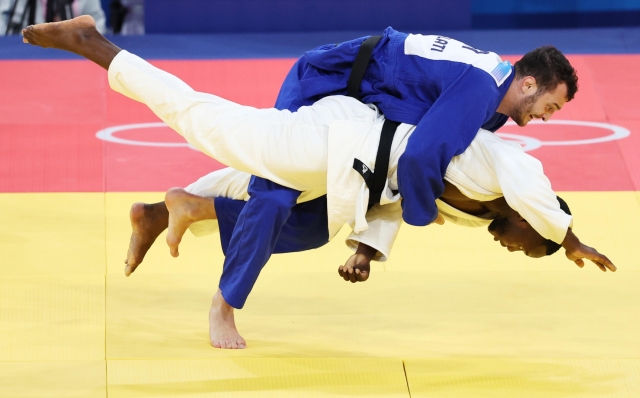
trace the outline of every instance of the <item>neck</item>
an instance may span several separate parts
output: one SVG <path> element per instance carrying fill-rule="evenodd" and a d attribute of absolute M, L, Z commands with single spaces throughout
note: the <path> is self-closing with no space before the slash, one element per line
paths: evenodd
<path fill-rule="evenodd" d="M 507 203 L 503 197 L 484 203 L 487 208 L 498 216 L 507 216 L 514 212 L 515 212 Z"/>
<path fill-rule="evenodd" d="M 510 116 L 510 115 L 515 103 L 517 102 L 517 92 L 516 92 L 518 85 L 519 80 L 514 78 L 506 92 L 496 111 L 497 112 L 505 115 Z"/>
<path fill-rule="evenodd" d="M 492 211 L 485 204 L 488 202 L 482 202 L 468 198 L 456 187 L 448 181 L 445 181 L 445 189 L 443 193 L 440 197 L 442 201 L 455 208 L 468 214 L 475 215 L 483 215 L 490 211 Z"/>

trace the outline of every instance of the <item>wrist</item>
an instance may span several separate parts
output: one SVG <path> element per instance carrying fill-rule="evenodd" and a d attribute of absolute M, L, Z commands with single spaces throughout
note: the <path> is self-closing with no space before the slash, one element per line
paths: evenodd
<path fill-rule="evenodd" d="M 360 255 L 364 256 L 368 260 L 369 260 L 373 259 L 378 252 L 378 250 L 367 245 L 363 243 L 359 243 L 358 247 L 356 251 L 356 255 Z"/>
<path fill-rule="evenodd" d="M 570 228 L 569 228 L 565 237 L 561 245 L 566 249 L 568 250 L 573 249 L 578 247 L 582 244 L 581 243 L 578 238 L 572 231 Z"/>

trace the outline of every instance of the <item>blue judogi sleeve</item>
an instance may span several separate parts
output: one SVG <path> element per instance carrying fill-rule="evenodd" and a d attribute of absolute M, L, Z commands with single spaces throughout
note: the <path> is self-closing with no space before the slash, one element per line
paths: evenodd
<path fill-rule="evenodd" d="M 451 159 L 460 154 L 470 145 L 477 133 L 480 126 L 493 119 L 496 105 L 494 101 L 487 101 L 487 98 L 499 98 L 499 90 L 492 78 L 485 72 L 472 69 L 456 82 L 448 86 L 440 95 L 417 125 L 398 163 L 398 186 L 403 198 L 403 219 L 409 224 L 417 226 L 427 225 L 434 221 L 438 213 L 435 201 L 444 191 L 443 177 Z"/>

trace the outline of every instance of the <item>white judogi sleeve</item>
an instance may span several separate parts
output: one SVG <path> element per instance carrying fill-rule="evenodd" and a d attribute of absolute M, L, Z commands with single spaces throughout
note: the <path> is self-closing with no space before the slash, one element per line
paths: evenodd
<path fill-rule="evenodd" d="M 525 152 L 519 144 L 505 141 L 495 134 L 481 129 L 474 140 L 464 153 L 454 158 L 448 167 L 445 178 L 456 186 L 466 196 L 474 200 L 487 201 L 503 196 L 510 207 L 519 213 L 541 236 L 560 244 L 564 239 L 568 230 L 572 225 L 572 216 L 565 213 L 560 207 L 549 180 L 544 174 L 541 162 Z"/>
<path fill-rule="evenodd" d="M 522 152 L 522 156 L 510 157 L 500 151 L 493 151 L 495 158 L 496 173 L 506 201 L 510 207 L 518 212 L 540 235 L 557 243 L 561 244 L 565 238 L 569 228 L 572 227 L 572 216 L 560 209 L 556 193 L 552 190 L 550 182 L 544 173 L 541 162 L 525 153 L 521 147 L 517 149 Z"/>
<path fill-rule="evenodd" d="M 349 248 L 355 251 L 359 243 L 363 243 L 379 251 L 374 256 L 373 260 L 382 262 L 388 259 L 402 222 L 402 209 L 400 200 L 392 203 L 384 205 L 376 204 L 366 213 L 366 218 L 368 225 L 367 229 L 359 233 L 353 232 L 348 236 L 345 242 Z"/>
<path fill-rule="evenodd" d="M 510 207 L 516 211 L 543 237 L 558 243 L 563 241 L 569 227 L 572 227 L 572 216 L 561 210 L 555 194 L 539 160 L 525 153 L 519 144 L 505 141 L 495 134 L 482 129 L 464 153 L 452 159 L 444 178 L 454 185 L 468 198 L 480 201 L 490 201 L 503 196 Z M 349 235 L 345 243 L 355 251 L 359 241 L 377 249 L 379 253 L 373 258 L 384 262 L 388 257 L 402 222 L 400 201 L 382 206 L 376 205 L 365 215 L 370 229 Z M 487 226 L 491 220 L 467 214 L 455 209 L 443 202 L 437 201 L 438 208 L 447 222 L 469 227 Z M 391 186 L 395 185 L 395 176 L 391 175 L 389 181 Z M 378 221 L 374 220 L 381 215 L 383 219 Z M 394 174 L 395 168 L 389 170 Z"/>

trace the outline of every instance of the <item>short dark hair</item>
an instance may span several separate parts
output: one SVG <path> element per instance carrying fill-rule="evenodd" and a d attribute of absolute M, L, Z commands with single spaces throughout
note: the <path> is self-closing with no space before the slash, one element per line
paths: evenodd
<path fill-rule="evenodd" d="M 571 101 L 578 89 L 578 78 L 575 70 L 564 55 L 558 49 L 553 46 L 542 46 L 524 55 L 520 60 L 515 63 L 516 78 L 522 78 L 527 76 L 531 76 L 535 78 L 538 86 L 544 92 L 555 89 L 559 84 L 564 83 L 567 85 L 567 100 Z"/>
<path fill-rule="evenodd" d="M 551 255 L 558 251 L 562 246 L 559 244 L 549 239 L 545 239 L 546 252 L 546 256 Z M 567 203 L 563 199 L 558 196 L 557 195 L 557 199 L 560 205 L 560 208 L 567 214 L 571 215 L 571 212 L 569 208 Z"/>

